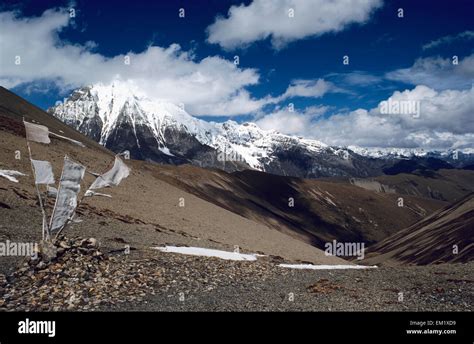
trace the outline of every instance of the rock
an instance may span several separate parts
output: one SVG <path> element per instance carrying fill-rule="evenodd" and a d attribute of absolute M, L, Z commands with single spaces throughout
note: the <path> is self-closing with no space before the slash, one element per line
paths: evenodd
<path fill-rule="evenodd" d="M 69 249 L 70 247 L 67 243 L 67 242 L 63 240 L 61 241 L 60 241 L 58 246 L 61 248 L 65 249 Z"/>
<path fill-rule="evenodd" d="M 36 269 L 39 270 L 41 270 L 47 267 L 47 264 L 43 261 L 39 261 L 37 265 L 36 264 Z"/>
<path fill-rule="evenodd" d="M 4 274 L 0 274 L 0 287 L 3 287 L 7 285 L 7 280 L 5 275 Z"/>
<path fill-rule="evenodd" d="M 97 247 L 99 246 L 98 243 L 97 239 L 93 238 L 89 238 L 88 241 L 87 240 L 89 246 L 93 247 Z"/>
<path fill-rule="evenodd" d="M 43 260 L 49 261 L 57 257 L 57 248 L 52 242 L 48 241 L 41 241 L 40 244 L 40 249 L 41 255 Z"/>

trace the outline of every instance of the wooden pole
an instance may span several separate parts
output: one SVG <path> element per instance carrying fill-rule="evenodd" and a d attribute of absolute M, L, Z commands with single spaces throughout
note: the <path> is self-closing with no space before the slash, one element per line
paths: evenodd
<path fill-rule="evenodd" d="M 28 133 L 26 130 L 26 140 L 29 156 L 31 167 L 31 168 L 33 175 L 35 187 L 38 198 L 42 213 L 43 220 L 42 229 L 42 240 L 49 240 L 49 228 L 47 223 L 46 214 L 38 185 L 37 183 L 36 185 L 36 175 L 33 162 L 32 161 L 32 155 L 30 146 L 28 138 Z M 23 122 L 25 122 L 24 120 L 23 118 Z"/>

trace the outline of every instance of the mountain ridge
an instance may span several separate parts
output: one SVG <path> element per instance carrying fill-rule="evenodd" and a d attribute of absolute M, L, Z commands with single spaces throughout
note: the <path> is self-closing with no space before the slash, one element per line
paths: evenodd
<path fill-rule="evenodd" d="M 381 173 L 379 165 L 367 167 L 373 159 L 360 156 L 348 149 L 329 146 L 319 141 L 299 138 L 261 129 L 254 123 L 239 124 L 230 120 L 222 123 L 208 122 L 192 117 L 181 107 L 165 101 L 152 101 L 144 96 L 135 94 L 121 83 L 116 82 L 109 86 L 101 84 L 85 87 L 75 91 L 64 101 L 49 109 L 49 113 L 113 151 L 129 150 L 133 158 L 176 164 L 189 163 L 203 167 L 214 167 L 229 171 L 252 169 L 282 175 L 306 177 L 335 176 L 367 176 Z"/>
<path fill-rule="evenodd" d="M 414 171 L 419 165 L 425 166 L 427 162 L 440 161 L 432 166 L 445 166 L 461 167 L 474 161 L 474 151 L 467 149 L 459 151 L 426 151 L 422 149 L 398 148 L 364 148 L 353 146 L 344 147 L 330 146 L 320 141 L 282 134 L 274 130 L 262 130 L 256 123 L 247 122 L 240 124 L 232 120 L 220 123 L 206 121 L 194 117 L 186 112 L 183 104 L 177 105 L 165 100 L 152 100 L 127 83 L 118 80 L 109 85 L 97 84 L 83 87 L 72 92 L 70 96 L 47 111 L 65 123 L 115 152 L 129 151 L 133 158 L 161 163 L 181 164 L 188 163 L 202 167 L 217 168 L 230 172 L 249 169 L 280 175 L 307 178 L 330 177 L 368 177 L 407 171 L 394 166 L 405 160 L 416 159 L 417 163 L 412 164 Z"/>
<path fill-rule="evenodd" d="M 441 209 L 412 225 L 398 232 L 369 248 L 364 264 L 385 264 L 390 265 L 411 264 L 420 265 L 446 263 L 464 263 L 472 260 L 474 249 L 473 241 L 474 211 L 474 193 L 470 193 L 456 202 Z"/>

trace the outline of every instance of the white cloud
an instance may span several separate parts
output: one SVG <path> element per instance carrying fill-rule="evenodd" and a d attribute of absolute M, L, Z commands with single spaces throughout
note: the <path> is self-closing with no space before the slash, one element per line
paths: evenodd
<path fill-rule="evenodd" d="M 378 76 L 368 73 L 364 71 L 355 71 L 347 73 L 332 73 L 327 75 L 326 77 L 337 82 L 339 84 L 357 86 L 369 86 L 377 84 L 381 82 L 382 78 Z"/>
<path fill-rule="evenodd" d="M 295 80 L 290 84 L 285 92 L 280 98 L 284 99 L 296 97 L 319 98 L 329 92 L 338 92 L 342 91 L 333 84 L 322 79 L 318 79 L 316 80 Z"/>
<path fill-rule="evenodd" d="M 270 97 L 266 99 L 266 104 L 273 103 L 278 103 L 283 101 L 289 99 L 297 97 L 310 98 L 319 98 L 323 97 L 326 93 L 346 93 L 348 92 L 336 86 L 332 83 L 321 79 L 310 80 L 302 79 L 298 79 L 292 81 L 284 93 L 279 96 L 271 98 Z"/>
<path fill-rule="evenodd" d="M 468 31 L 470 30 L 453 35 L 444 36 L 438 39 L 432 41 L 424 45 L 423 45 L 422 49 L 425 50 L 436 48 L 442 45 L 449 44 L 457 40 L 465 40 L 474 39 L 474 31 Z"/>
<path fill-rule="evenodd" d="M 338 32 L 353 24 L 362 24 L 368 21 L 372 12 L 381 6 L 381 0 L 310 0 L 254 0 L 247 7 L 243 4 L 231 7 L 228 12 L 227 17 L 218 17 L 214 23 L 208 27 L 208 42 L 220 44 L 224 49 L 232 49 L 246 46 L 256 41 L 263 40 L 270 37 L 274 47 L 281 47 L 289 42 L 331 32 Z M 289 16 L 290 9 L 294 9 L 294 17 Z"/>
<path fill-rule="evenodd" d="M 360 109 L 347 113 L 337 114 L 327 118 L 319 118 L 319 115 L 312 116 L 307 113 L 291 113 L 280 111 L 259 119 L 257 123 L 267 129 L 275 129 L 287 134 L 293 134 L 316 139 L 331 145 L 338 145 L 342 146 L 355 145 L 370 147 L 418 147 L 430 149 L 465 148 L 474 146 L 474 87 L 468 90 L 451 90 L 437 91 L 425 86 L 418 86 L 413 89 L 401 92 L 397 91 L 390 97 L 392 101 L 411 101 L 418 102 L 421 106 L 420 118 L 416 118 L 411 114 L 382 114 L 379 107 L 370 110 Z"/>
<path fill-rule="evenodd" d="M 386 77 L 391 80 L 400 81 L 415 85 L 425 85 L 438 90 L 449 89 L 466 89 L 472 86 L 474 78 L 474 54 L 458 60 L 458 64 L 454 66 L 452 58 L 444 59 L 440 57 L 419 58 L 411 67 L 397 70 L 387 73 Z"/>
<path fill-rule="evenodd" d="M 245 88 L 259 83 L 259 72 L 254 69 L 240 69 L 232 62 L 219 57 L 213 56 L 198 60 L 190 53 L 182 50 L 179 45 L 173 44 L 166 48 L 151 45 L 142 53 L 129 53 L 130 65 L 124 63 L 125 54 L 108 58 L 92 51 L 95 45 L 91 41 L 84 45 L 76 45 L 61 41 L 58 36 L 59 32 L 70 24 L 68 13 L 64 10 L 47 10 L 42 16 L 33 18 L 21 18 L 17 12 L 0 12 L 0 85 L 10 88 L 26 83 L 52 81 L 60 88 L 67 89 L 79 87 L 97 82 L 107 83 L 117 78 L 139 84 L 142 90 L 152 98 L 166 99 L 178 103 L 184 103 L 187 110 L 196 115 L 224 115 L 229 116 L 255 112 L 266 102 L 252 98 Z M 16 56 L 21 57 L 21 64 L 15 65 Z"/>
<path fill-rule="evenodd" d="M 288 107 L 281 108 L 276 111 L 257 120 L 256 123 L 259 127 L 265 130 L 275 130 L 282 133 L 290 135 L 296 135 L 307 134 L 306 130 L 313 125 L 312 121 L 323 114 L 328 110 L 328 107 L 322 106 L 314 106 L 306 108 L 303 112 L 290 111 Z"/>
<path fill-rule="evenodd" d="M 256 124 L 261 128 L 265 130 L 275 130 L 282 133 L 289 135 L 300 135 L 305 132 L 308 126 L 311 125 L 311 117 L 298 112 L 291 112 L 285 109 L 282 109 L 265 116 L 259 120 L 256 121 Z"/>

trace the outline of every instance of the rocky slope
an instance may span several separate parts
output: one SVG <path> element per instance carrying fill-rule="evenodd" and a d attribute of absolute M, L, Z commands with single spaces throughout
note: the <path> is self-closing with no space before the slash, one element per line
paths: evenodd
<path fill-rule="evenodd" d="M 470 194 L 457 202 L 439 211 L 411 226 L 387 238 L 370 248 L 366 260 L 367 264 L 412 264 L 423 265 L 436 263 L 457 262 L 467 262 L 472 260 L 474 256 L 474 194 Z"/>

